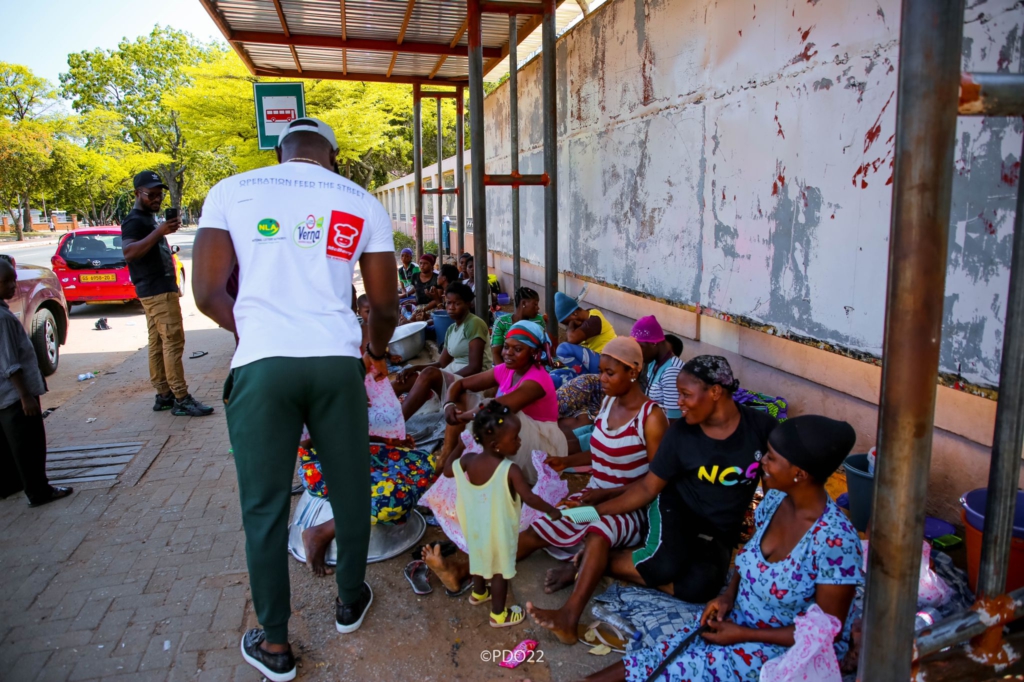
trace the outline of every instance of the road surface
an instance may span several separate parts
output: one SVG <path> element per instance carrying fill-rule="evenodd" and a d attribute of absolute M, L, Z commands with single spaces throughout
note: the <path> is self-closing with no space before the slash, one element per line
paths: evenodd
<path fill-rule="evenodd" d="M 42 401 L 44 408 L 56 407 L 80 391 L 88 382 L 79 383 L 76 376 L 90 371 L 99 375 L 94 381 L 102 381 L 103 372 L 116 371 L 116 367 L 131 354 L 148 345 L 148 335 L 145 316 L 140 303 L 124 304 L 80 304 L 71 308 L 67 343 L 60 348 L 60 359 L 57 372 L 47 379 L 49 391 Z M 197 311 L 191 291 L 192 249 L 195 232 L 170 235 L 168 243 L 181 247 L 179 256 L 186 270 L 185 296 L 181 300 L 186 336 L 191 330 L 216 328 L 216 324 Z M 21 263 L 51 267 L 50 259 L 56 251 L 56 244 L 30 245 L 3 243 L 0 247 L 0 253 L 8 253 Z M 102 316 L 107 318 L 111 330 L 99 331 L 93 327 Z M 187 358 L 185 368 L 187 379 L 189 370 Z"/>

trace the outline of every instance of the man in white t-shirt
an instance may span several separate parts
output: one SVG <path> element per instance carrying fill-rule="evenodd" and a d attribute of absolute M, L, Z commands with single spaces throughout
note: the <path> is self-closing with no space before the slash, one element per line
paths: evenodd
<path fill-rule="evenodd" d="M 207 195 L 194 248 L 193 288 L 198 308 L 224 328 L 237 333 L 238 343 L 225 389 L 226 414 L 236 463 L 253 603 L 261 626 L 245 633 L 241 648 L 245 660 L 274 682 L 290 680 L 295 677 L 295 660 L 288 643 L 287 626 L 291 611 L 287 551 L 290 493 L 298 442 L 305 422 L 316 445 L 334 514 L 338 552 L 336 630 L 349 633 L 359 628 L 372 601 L 372 591 L 364 580 L 369 538 L 370 483 L 367 398 L 363 383 L 366 371 L 386 381 L 386 348 L 397 321 L 397 276 L 391 219 L 381 204 L 362 188 L 334 172 L 338 147 L 332 129 L 317 119 L 305 118 L 292 121 L 279 137 L 277 154 L 280 164 L 236 175 L 217 184 Z M 352 309 L 353 273 L 358 261 L 370 306 L 367 354 L 360 356 L 361 328 Z M 240 274 L 237 301 L 230 297 L 225 288 L 237 259 Z"/>

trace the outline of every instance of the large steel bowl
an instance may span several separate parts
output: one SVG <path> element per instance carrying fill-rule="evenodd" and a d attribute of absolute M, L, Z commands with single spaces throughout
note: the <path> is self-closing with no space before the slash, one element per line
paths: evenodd
<path fill-rule="evenodd" d="M 397 327 L 389 343 L 390 354 L 401 356 L 403 362 L 407 362 L 419 355 L 425 345 L 425 331 L 428 323 L 420 321 L 407 324 Z"/>

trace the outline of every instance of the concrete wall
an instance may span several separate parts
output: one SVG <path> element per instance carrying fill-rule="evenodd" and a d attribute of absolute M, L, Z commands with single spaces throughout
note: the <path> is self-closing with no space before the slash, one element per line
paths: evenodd
<path fill-rule="evenodd" d="M 890 210 L 900 2 L 783 1 L 757 4 L 732 0 L 614 0 L 558 41 L 559 222 L 559 289 L 573 295 L 591 281 L 588 304 L 606 311 L 621 334 L 641 315 L 656 314 L 669 329 L 687 338 L 685 358 L 708 351 L 728 356 L 746 387 L 787 396 L 795 414 L 817 412 L 849 420 L 857 429 L 859 450 L 875 444 Z M 1020 170 L 1021 119 L 963 118 L 959 121 L 941 370 L 973 384 L 978 393 L 997 384 L 1015 192 Z M 963 491 L 986 485 L 995 401 L 948 387 L 939 387 L 928 511 L 958 521 L 957 499 Z M 1021 71 L 1024 10 L 1011 0 L 972 2 L 965 27 L 964 68 L 977 71 Z M 537 59 L 520 72 L 521 172 L 541 173 L 540 63 Z M 543 237 L 542 190 L 522 189 L 522 246 L 525 282 L 542 290 Z M 488 191 L 488 231 L 492 265 L 508 287 L 512 270 L 509 191 Z M 508 170 L 508 90 L 505 84 L 485 100 L 488 172 Z"/>
<path fill-rule="evenodd" d="M 860 357 L 881 355 L 890 209 L 900 2 L 685 0 L 613 0 L 558 41 L 558 86 L 560 270 L 680 304 L 708 308 L 726 319 L 768 328 L 775 335 L 808 338 Z M 941 370 L 983 388 L 996 386 L 1022 128 L 1021 119 L 964 118 L 959 122 Z M 1021 71 L 1024 9 L 1011 0 L 972 1 L 965 28 L 964 69 L 980 71 Z M 523 172 L 541 172 L 540 63 L 537 59 L 520 72 L 520 112 Z M 485 100 L 488 172 L 508 172 L 508 89 L 506 84 Z M 542 191 L 523 189 L 523 257 L 543 263 Z M 509 191 L 488 191 L 488 233 L 492 248 L 511 252 Z"/>

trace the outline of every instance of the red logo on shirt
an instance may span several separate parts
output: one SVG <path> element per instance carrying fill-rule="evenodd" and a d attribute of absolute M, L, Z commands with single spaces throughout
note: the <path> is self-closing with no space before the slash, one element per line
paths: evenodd
<path fill-rule="evenodd" d="M 332 211 L 330 218 L 327 243 L 327 257 L 341 260 L 350 261 L 354 255 L 363 230 L 364 220 L 356 216 L 341 211 Z"/>

